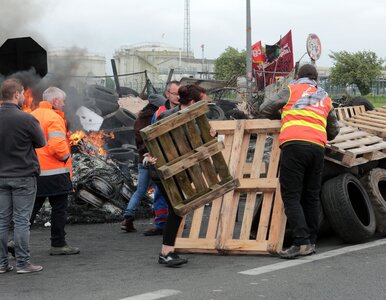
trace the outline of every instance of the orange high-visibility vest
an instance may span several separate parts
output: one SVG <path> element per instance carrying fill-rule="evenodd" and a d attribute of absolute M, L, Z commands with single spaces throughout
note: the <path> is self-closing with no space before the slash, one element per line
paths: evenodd
<path fill-rule="evenodd" d="M 323 89 L 319 89 L 312 85 L 308 84 L 295 84 L 288 86 L 290 90 L 290 96 L 288 102 L 282 109 L 281 117 L 282 123 L 279 139 L 280 146 L 281 145 L 289 141 L 306 141 L 318 144 L 324 147 L 327 141 L 326 124 L 327 126 L 327 117 L 332 107 L 332 102 L 328 95 Z"/>
<path fill-rule="evenodd" d="M 30 113 L 40 122 L 40 123 L 46 139 L 47 145 L 42 148 L 36 149 L 40 165 L 41 171 L 40 176 L 48 176 L 66 173 L 71 173 L 71 161 L 70 148 L 67 139 L 67 135 L 66 124 L 63 112 L 57 111 L 53 109 L 52 104 L 46 101 L 41 101 L 38 108 Z"/>

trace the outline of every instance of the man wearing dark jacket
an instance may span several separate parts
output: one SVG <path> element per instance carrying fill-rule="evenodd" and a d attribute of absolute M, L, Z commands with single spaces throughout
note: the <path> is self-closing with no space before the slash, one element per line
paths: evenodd
<path fill-rule="evenodd" d="M 14 236 L 16 263 L 17 274 L 37 272 L 43 270 L 42 266 L 34 265 L 30 262 L 29 239 L 30 235 L 29 226 L 29 221 L 33 208 L 36 191 L 36 177 L 40 174 L 39 162 L 34 148 L 39 148 L 44 146 L 46 142 L 38 121 L 31 115 L 21 111 L 21 107 L 24 101 L 24 90 L 20 81 L 15 79 L 8 79 L 3 82 L 0 93 L 3 97 L 0 109 L 0 223 L 0 274 L 8 272 L 13 270 L 13 266 L 9 265 L 8 260 L 8 250 L 7 245 L 10 223 L 13 217 L 14 225 Z"/>
<path fill-rule="evenodd" d="M 137 118 L 134 123 L 135 137 L 136 144 L 139 156 L 138 171 L 138 180 L 137 189 L 130 199 L 124 214 L 124 219 L 121 223 L 121 229 L 130 232 L 136 231 L 133 223 L 136 210 L 139 205 L 141 200 L 147 193 L 151 180 L 149 167 L 143 165 L 144 154 L 148 152 L 140 134 L 140 130 L 151 124 L 151 121 L 154 114 L 159 108 L 165 104 L 166 99 L 162 95 L 152 94 L 148 98 L 148 104 L 139 113 Z"/>
<path fill-rule="evenodd" d="M 260 107 L 260 116 L 265 117 L 275 116 L 280 109 L 282 124 L 279 137 L 279 141 L 281 149 L 280 176 L 281 193 L 289 227 L 292 231 L 293 245 L 288 249 L 279 253 L 280 257 L 289 259 L 315 253 L 315 246 L 319 224 L 320 198 L 321 183 L 324 160 L 324 148 L 327 140 L 332 140 L 339 132 L 339 126 L 331 100 L 326 92 L 317 85 L 318 74 L 316 68 L 309 63 L 300 68 L 296 80 L 292 82 L 271 99 L 267 99 Z"/>

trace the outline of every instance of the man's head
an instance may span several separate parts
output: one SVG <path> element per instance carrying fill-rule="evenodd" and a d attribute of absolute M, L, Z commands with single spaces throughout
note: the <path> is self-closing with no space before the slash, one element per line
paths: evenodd
<path fill-rule="evenodd" d="M 66 93 L 62 90 L 56 87 L 48 87 L 43 93 L 43 100 L 47 101 L 52 104 L 54 109 L 58 110 L 63 111 L 65 104 Z"/>
<path fill-rule="evenodd" d="M 300 67 L 297 75 L 297 79 L 302 78 L 309 78 L 309 79 L 317 81 L 318 77 L 318 73 L 314 65 L 310 64 L 305 64 Z"/>
<path fill-rule="evenodd" d="M 180 83 L 177 81 L 172 81 L 168 83 L 166 87 L 165 96 L 170 102 L 170 104 L 172 108 L 179 105 L 179 97 L 178 90 L 180 86 Z"/>
<path fill-rule="evenodd" d="M 2 94 L 2 98 L 1 100 L 5 101 L 9 101 L 19 105 L 20 106 L 22 106 L 24 102 L 24 88 L 21 81 L 17 79 L 12 78 L 4 81 L 1 86 L 0 91 L 1 96 Z"/>

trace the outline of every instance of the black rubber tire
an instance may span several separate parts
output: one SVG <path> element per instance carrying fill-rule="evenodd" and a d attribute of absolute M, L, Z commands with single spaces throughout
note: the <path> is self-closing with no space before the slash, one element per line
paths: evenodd
<path fill-rule="evenodd" d="M 140 94 L 136 91 L 128 87 L 126 87 L 122 86 L 121 88 L 120 86 L 120 93 L 121 97 L 125 97 L 130 96 L 138 97 L 139 95 Z"/>
<path fill-rule="evenodd" d="M 93 98 L 86 97 L 82 99 L 82 105 L 88 108 L 94 107 L 96 104 L 95 99 Z"/>
<path fill-rule="evenodd" d="M 124 108 L 120 108 L 116 111 L 115 116 L 124 126 L 134 126 L 134 122 L 136 119 L 136 115 L 133 113 Z"/>
<path fill-rule="evenodd" d="M 107 154 L 109 158 L 114 159 L 121 162 L 134 161 L 135 159 L 135 150 L 128 148 L 113 148 L 107 150 Z"/>
<path fill-rule="evenodd" d="M 236 108 L 225 112 L 225 118 L 229 120 L 244 119 L 248 119 L 248 116 L 243 112 Z"/>
<path fill-rule="evenodd" d="M 116 103 L 99 99 L 95 99 L 96 104 L 95 106 L 99 108 L 102 112 L 103 116 L 107 115 L 114 112 L 119 109 L 119 107 L 118 103 Z"/>
<path fill-rule="evenodd" d="M 376 168 L 368 172 L 363 178 L 362 176 L 361 181 L 366 189 L 370 200 L 374 210 L 376 221 L 376 230 L 382 234 L 382 235 L 386 235 L 386 170 L 381 168 Z"/>
<path fill-rule="evenodd" d="M 220 107 L 213 103 L 211 103 L 207 106 L 209 107 L 209 111 L 206 115 L 209 120 L 224 120 L 225 118 L 225 114 L 223 110 Z"/>
<path fill-rule="evenodd" d="M 370 110 L 374 110 L 375 107 L 374 106 L 371 102 L 364 97 L 356 97 L 349 101 L 349 106 L 358 106 L 362 105 L 364 106 L 366 111 Z"/>
<path fill-rule="evenodd" d="M 335 233 L 339 235 L 345 242 L 355 243 L 361 242 L 369 238 L 374 234 L 376 226 L 374 211 L 370 202 L 369 197 L 364 187 L 356 177 L 349 173 L 345 173 L 340 175 L 325 182 L 322 188 L 321 197 L 323 209 L 328 220 Z"/>
<path fill-rule="evenodd" d="M 115 90 L 107 88 L 102 86 L 96 85 L 89 85 L 87 88 L 87 95 L 92 98 L 99 100 L 107 101 L 111 103 L 117 103 L 118 99 L 119 99 L 118 95 L 115 91 Z"/>
<path fill-rule="evenodd" d="M 105 201 L 101 199 L 85 189 L 80 189 L 77 194 L 77 197 L 83 201 L 95 207 L 100 208 L 103 206 L 104 202 Z"/>

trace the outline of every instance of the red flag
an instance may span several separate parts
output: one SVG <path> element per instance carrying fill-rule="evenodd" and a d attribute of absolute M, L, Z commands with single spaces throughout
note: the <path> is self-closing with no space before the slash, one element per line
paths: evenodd
<path fill-rule="evenodd" d="M 254 71 L 256 78 L 259 91 L 260 90 L 273 83 L 276 81 L 276 77 L 287 76 L 292 70 L 294 66 L 293 54 L 292 39 L 292 34 L 291 29 L 284 37 L 280 39 L 280 49 L 279 56 L 274 60 L 263 65 L 259 64 L 253 64 Z"/>
<path fill-rule="evenodd" d="M 251 46 L 252 52 L 252 63 L 254 64 L 258 64 L 265 63 L 266 59 L 265 53 L 263 51 L 261 41 L 259 41 L 257 42 Z"/>

